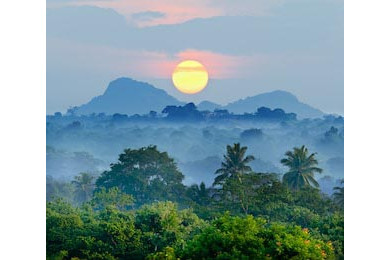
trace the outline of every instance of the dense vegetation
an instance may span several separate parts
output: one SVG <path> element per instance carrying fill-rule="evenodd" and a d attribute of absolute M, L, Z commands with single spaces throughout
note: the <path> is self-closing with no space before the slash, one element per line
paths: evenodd
<path fill-rule="evenodd" d="M 272 109 L 265 107 L 261 107 L 257 109 L 255 113 L 234 114 L 225 109 L 216 109 L 213 111 L 199 111 L 193 102 L 182 106 L 168 105 L 160 112 L 166 115 L 164 118 L 155 111 L 150 111 L 149 114 L 141 115 L 137 114 L 130 116 L 124 114 L 116 113 L 112 116 L 114 120 L 143 120 L 157 119 L 159 116 L 161 120 L 176 121 L 206 121 L 231 120 L 260 120 L 283 121 L 296 120 L 298 116 L 294 113 L 286 113 L 282 108 Z M 73 107 L 67 111 L 67 115 L 73 115 L 77 114 L 78 107 Z M 59 117 L 63 115 L 58 111 L 54 116 Z M 99 113 L 98 117 L 105 117 L 105 113 Z M 96 117 L 96 114 L 92 115 Z"/>
<path fill-rule="evenodd" d="M 116 163 L 111 164 L 110 169 L 97 176 L 85 173 L 76 176 L 72 182 L 63 182 L 48 178 L 47 187 L 47 259 L 266 259 L 343 259 L 343 232 L 343 187 L 336 187 L 334 196 L 330 197 L 324 194 L 318 189 L 314 174 L 323 171 L 317 166 L 316 154 L 310 153 L 305 146 L 293 148 L 280 162 L 289 168 L 283 177 L 273 173 L 264 173 L 254 172 L 248 164 L 255 158 L 247 153 L 247 147 L 238 144 L 228 145 L 221 167 L 215 171 L 215 178 L 212 186 L 207 188 L 205 184 L 186 186 L 182 184 L 184 176 L 179 170 L 174 160 L 165 152 L 160 152 L 155 145 L 136 149 L 125 149 Z"/>
<path fill-rule="evenodd" d="M 238 143 L 248 147 L 247 153 L 256 156 L 249 164 L 255 172 L 271 172 L 279 174 L 284 174 L 286 170 L 280 160 L 284 153 L 294 147 L 299 147 L 303 144 L 310 150 L 317 152 L 318 167 L 323 168 L 323 173 L 316 179 L 320 186 L 321 190 L 329 195 L 333 193 L 333 186 L 339 186 L 344 174 L 344 147 L 343 118 L 329 115 L 322 118 L 297 120 L 286 120 L 281 117 L 277 120 L 270 120 L 271 116 L 259 116 L 264 114 L 260 108 L 260 113 L 236 115 L 226 111 L 217 110 L 209 113 L 206 120 L 198 121 L 174 120 L 168 114 L 154 113 L 141 116 L 129 115 L 112 115 L 96 114 L 81 116 L 62 115 L 47 116 L 47 175 L 53 177 L 55 181 L 62 180 L 70 181 L 81 172 L 87 172 L 97 175 L 109 168 L 110 163 L 116 161 L 120 153 L 127 148 L 138 149 L 154 144 L 161 150 L 168 152 L 170 157 L 174 158 L 181 173 L 185 176 L 183 183 L 188 186 L 195 183 L 199 185 L 203 181 L 207 186 L 211 186 L 214 181 L 213 173 L 219 166 L 227 144 Z M 185 106 L 173 113 L 184 113 L 183 117 L 188 119 L 191 113 L 199 112 L 191 106 Z M 249 120 L 240 120 L 245 117 Z"/>

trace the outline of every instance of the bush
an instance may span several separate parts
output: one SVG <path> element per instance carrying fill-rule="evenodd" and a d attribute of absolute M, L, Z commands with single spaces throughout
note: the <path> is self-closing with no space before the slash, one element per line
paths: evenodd
<path fill-rule="evenodd" d="M 202 233 L 194 237 L 183 250 L 182 259 L 327 259 L 333 257 L 333 249 L 331 243 L 326 243 L 318 239 L 313 238 L 306 229 L 296 226 L 292 226 L 273 223 L 268 225 L 265 219 L 249 216 L 242 218 L 225 215 L 214 221 L 211 226 L 204 229 Z"/>

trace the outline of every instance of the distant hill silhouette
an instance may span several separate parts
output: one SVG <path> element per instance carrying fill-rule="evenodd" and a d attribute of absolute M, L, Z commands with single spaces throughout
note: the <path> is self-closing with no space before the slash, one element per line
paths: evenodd
<path fill-rule="evenodd" d="M 278 90 L 271 92 L 265 93 L 243 99 L 230 103 L 222 108 L 232 112 L 241 114 L 246 112 L 251 113 L 256 111 L 260 107 L 267 107 L 273 109 L 280 108 L 287 112 L 291 112 L 297 114 L 299 118 L 312 118 L 321 117 L 325 114 L 323 112 L 308 105 L 300 102 L 294 95 L 290 93 L 285 91 Z"/>
<path fill-rule="evenodd" d="M 160 112 L 168 105 L 183 105 L 184 103 L 167 94 L 164 90 L 159 89 L 147 83 L 138 81 L 128 78 L 118 78 L 110 83 L 103 95 L 95 97 L 89 102 L 81 106 L 76 110 L 76 114 L 83 114 L 100 113 L 113 114 L 118 113 L 131 115 L 136 114 L 146 114 L 152 111 Z"/>
<path fill-rule="evenodd" d="M 138 81 L 128 78 L 118 78 L 110 83 L 103 95 L 98 96 L 94 98 L 89 102 L 73 110 L 74 114 L 85 115 L 93 113 L 105 113 L 109 115 L 117 113 L 130 115 L 137 114 L 146 114 L 151 111 L 155 111 L 159 113 L 167 106 L 180 106 L 186 104 L 169 95 L 163 90 L 157 88 L 147 83 Z M 280 90 L 261 94 L 236 101 L 224 106 L 208 101 L 201 102 L 197 107 L 199 111 L 205 110 L 214 111 L 214 109 L 226 109 L 236 114 L 253 113 L 260 107 L 267 107 L 273 109 L 280 108 L 289 113 L 296 113 L 299 118 L 310 118 L 321 117 L 325 114 L 319 110 L 301 102 L 292 94 L 288 92 Z"/>
<path fill-rule="evenodd" d="M 197 106 L 197 107 L 199 111 L 203 111 L 207 110 L 210 111 L 214 111 L 216 109 L 220 109 L 222 106 L 213 102 L 207 101 L 204 101 L 200 102 Z"/>

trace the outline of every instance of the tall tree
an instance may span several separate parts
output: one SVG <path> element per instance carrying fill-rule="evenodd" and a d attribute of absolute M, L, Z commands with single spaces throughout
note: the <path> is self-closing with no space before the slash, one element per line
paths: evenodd
<path fill-rule="evenodd" d="M 233 146 L 227 145 L 227 154 L 224 155 L 224 160 L 221 165 L 222 167 L 214 173 L 218 175 L 214 181 L 213 186 L 217 185 L 221 185 L 225 183 L 228 179 L 232 178 L 233 179 L 237 179 L 241 183 L 243 174 L 248 173 L 252 171 L 251 167 L 247 165 L 247 164 L 255 159 L 252 155 L 246 156 L 245 155 L 247 148 L 246 146 L 241 147 L 240 143 L 235 143 Z"/>
<path fill-rule="evenodd" d="M 91 174 L 83 172 L 76 176 L 75 176 L 73 181 L 72 182 L 75 188 L 76 196 L 77 201 L 80 203 L 84 202 L 90 199 L 94 188 L 94 178 Z"/>
<path fill-rule="evenodd" d="M 110 165 L 111 169 L 105 172 L 97 179 L 96 184 L 97 188 L 105 187 L 107 189 L 114 187 L 118 187 L 123 192 L 133 196 L 138 206 L 146 203 L 163 200 L 169 200 L 178 201 L 182 196 L 185 191 L 185 187 L 182 183 L 184 176 L 178 169 L 176 164 L 173 159 L 169 157 L 167 153 L 158 151 L 157 146 L 151 146 L 138 149 L 125 149 L 123 153 L 119 155 L 119 162 Z"/>
<path fill-rule="evenodd" d="M 122 192 L 118 187 L 114 187 L 107 190 L 107 189 L 103 187 L 98 190 L 95 191 L 93 197 L 90 202 L 90 203 L 93 207 L 96 210 L 100 210 L 104 209 L 108 206 L 112 206 L 122 211 L 123 211 L 129 208 L 134 204 L 134 200 L 132 196 L 128 194 Z"/>
<path fill-rule="evenodd" d="M 275 183 L 279 182 L 276 175 L 271 173 L 260 173 L 250 172 L 241 176 L 241 182 L 236 178 L 229 178 L 222 186 L 222 187 L 216 190 L 213 196 L 223 208 L 227 209 L 231 212 L 236 212 L 239 210 L 246 215 L 252 212 L 260 204 L 265 204 L 270 197 L 274 196 L 275 191 L 274 187 Z"/>
<path fill-rule="evenodd" d="M 212 198 L 209 195 L 209 189 L 207 189 L 204 182 L 200 182 L 202 183 L 200 185 L 194 184 L 189 187 L 186 192 L 188 197 L 192 200 L 200 205 L 206 205 L 210 202 L 208 201 Z"/>
<path fill-rule="evenodd" d="M 333 190 L 334 190 L 333 197 L 335 202 L 338 206 L 343 207 L 344 205 L 344 187 L 334 187 Z M 342 180 L 342 185 L 344 182 L 344 180 Z"/>
<path fill-rule="evenodd" d="M 284 174 L 283 178 L 283 182 L 287 184 L 291 189 L 297 190 L 301 188 L 306 186 L 310 186 L 319 187 L 318 182 L 314 178 L 314 173 L 321 173 L 323 170 L 317 167 L 318 163 L 315 157 L 316 153 L 309 154 L 308 149 L 303 145 L 301 148 L 295 147 L 294 146 L 293 151 L 287 151 L 285 154 L 286 158 L 281 159 L 281 163 L 289 168 L 288 172 Z"/>

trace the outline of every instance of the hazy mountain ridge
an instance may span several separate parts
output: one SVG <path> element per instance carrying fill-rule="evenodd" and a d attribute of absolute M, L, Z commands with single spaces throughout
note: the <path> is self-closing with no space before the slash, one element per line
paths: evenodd
<path fill-rule="evenodd" d="M 166 93 L 165 91 L 145 82 L 138 81 L 128 78 L 118 78 L 110 83 L 105 92 L 101 95 L 94 98 L 89 102 L 77 108 L 76 114 L 85 115 L 93 113 L 101 113 L 112 114 L 119 113 L 131 115 L 136 114 L 146 114 L 152 111 L 161 112 L 166 106 L 171 105 L 176 106 L 186 104 L 180 101 Z M 241 114 L 254 112 L 261 107 L 267 107 L 273 109 L 280 108 L 288 112 L 292 112 L 297 114 L 299 118 L 312 118 L 321 117 L 325 114 L 319 110 L 301 102 L 292 94 L 286 91 L 276 90 L 276 91 L 260 94 L 230 103 L 224 106 L 208 101 L 203 101 L 199 103 L 198 108 L 200 110 L 226 109 L 234 113 Z"/>
<path fill-rule="evenodd" d="M 203 111 L 201 110 L 205 110 L 214 111 L 216 109 L 220 109 L 222 106 L 216 103 L 209 101 L 204 101 L 200 102 L 197 106 L 198 110 Z"/>
<path fill-rule="evenodd" d="M 243 113 L 256 111 L 257 108 L 264 106 L 272 109 L 281 108 L 287 112 L 291 112 L 296 113 L 298 117 L 305 118 L 310 118 L 321 117 L 325 114 L 318 109 L 312 107 L 299 101 L 296 96 L 286 91 L 277 90 L 275 91 L 260 94 L 233 102 L 223 107 L 231 112 L 238 113 Z"/>
<path fill-rule="evenodd" d="M 103 95 L 95 97 L 89 102 L 80 106 L 77 110 L 77 114 L 105 113 L 110 114 L 120 113 L 125 114 L 145 114 L 151 111 L 161 112 L 167 105 L 183 105 L 184 103 L 169 95 L 163 90 L 155 87 L 147 83 L 138 81 L 128 78 L 118 78 L 110 83 Z"/>

